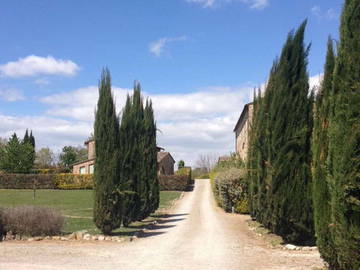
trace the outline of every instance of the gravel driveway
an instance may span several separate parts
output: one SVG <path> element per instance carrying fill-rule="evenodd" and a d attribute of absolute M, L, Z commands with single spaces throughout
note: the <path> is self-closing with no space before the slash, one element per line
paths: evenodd
<path fill-rule="evenodd" d="M 262 239 L 257 238 L 247 227 L 245 220 L 249 218 L 245 216 L 225 213 L 215 205 L 208 180 L 197 180 L 193 191 L 185 193 L 184 197 L 179 200 L 169 215 L 161 219 L 159 223 L 150 230 L 146 231 L 143 236 L 135 241 L 122 243 L 104 242 L 79 242 L 75 241 L 67 242 L 56 241 L 24 242 L 11 241 L 0 243 L 0 269 L 91 269 L 119 269 L 123 270 L 132 269 L 151 269 L 155 270 L 168 269 L 182 269 L 186 270 L 211 269 L 221 270 L 278 269 L 311 269 L 323 266 L 317 251 L 292 251 L 277 249 L 272 249 L 266 246 Z"/>

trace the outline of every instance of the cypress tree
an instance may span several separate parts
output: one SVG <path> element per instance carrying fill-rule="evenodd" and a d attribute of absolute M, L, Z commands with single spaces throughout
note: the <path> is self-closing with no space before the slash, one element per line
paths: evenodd
<path fill-rule="evenodd" d="M 27 128 L 23 139 L 23 143 L 30 143 L 30 138 L 28 133 L 28 129 Z"/>
<path fill-rule="evenodd" d="M 333 88 L 333 76 L 335 64 L 335 54 L 331 38 L 329 37 L 328 41 L 326 61 L 324 69 L 324 78 L 322 83 L 316 96 L 315 105 L 314 126 L 312 144 L 313 157 L 312 162 L 313 184 L 313 194 L 314 216 L 314 220 L 316 236 L 316 242 L 323 259 L 328 262 L 331 268 L 337 268 L 338 266 L 336 260 L 335 250 L 330 227 L 331 221 L 331 209 L 330 204 L 331 200 L 330 193 L 330 188 L 328 181 L 326 163 L 328 156 L 329 140 L 328 136 L 329 120 L 329 116 L 331 104 L 331 99 Z"/>
<path fill-rule="evenodd" d="M 94 214 L 94 221 L 96 225 L 103 233 L 108 234 L 114 229 L 121 225 L 122 210 L 122 194 L 121 190 L 122 186 L 120 180 L 120 148 L 119 125 L 111 90 L 111 77 L 108 69 L 104 69 L 102 73 L 99 88 L 99 96 L 95 118 L 94 130 L 95 148 L 96 157 L 94 175 L 94 189 L 95 193 Z"/>
<path fill-rule="evenodd" d="M 132 220 L 134 209 L 134 194 L 135 190 L 133 178 L 133 172 L 135 168 L 133 160 L 133 155 L 132 151 L 135 143 L 134 138 L 133 120 L 132 113 L 132 102 L 129 94 L 127 97 L 125 106 L 122 113 L 120 128 L 120 144 L 122 155 L 120 159 L 121 163 L 121 177 L 123 185 L 123 189 L 125 193 L 124 201 L 123 218 L 123 222 L 124 226 L 128 226 Z"/>
<path fill-rule="evenodd" d="M 309 87 L 307 69 L 307 57 L 309 49 L 304 47 L 304 35 L 306 24 L 305 21 L 295 33 L 290 33 L 284 46 L 280 58 L 274 61 L 264 95 L 258 95 L 254 102 L 254 111 L 253 126 L 250 135 L 250 158 L 249 163 L 250 185 L 250 209 L 253 217 L 276 233 L 284 237 L 285 241 L 296 242 L 314 242 L 311 189 L 311 172 L 310 168 L 311 156 L 310 151 L 311 145 L 310 141 L 312 130 L 312 110 L 313 96 L 309 94 Z"/>
<path fill-rule="evenodd" d="M 360 269 L 360 258 L 359 254 L 360 246 L 360 130 L 360 12 L 360 0 L 346 0 L 343 10 L 340 29 L 340 41 L 334 74 L 334 84 L 333 111 L 330 116 L 329 139 L 329 156 L 328 160 L 329 180 L 331 188 L 331 214 L 332 222 L 330 225 L 337 256 L 335 257 L 340 269 Z"/>
<path fill-rule="evenodd" d="M 157 177 L 157 154 L 156 131 L 156 124 L 154 118 L 154 114 L 151 100 L 147 100 L 144 112 L 144 119 L 145 141 L 144 161 L 145 173 L 146 171 L 145 179 L 148 193 L 146 197 L 147 201 L 145 202 L 146 208 L 146 216 L 153 212 L 158 208 L 159 204 L 159 185 Z"/>

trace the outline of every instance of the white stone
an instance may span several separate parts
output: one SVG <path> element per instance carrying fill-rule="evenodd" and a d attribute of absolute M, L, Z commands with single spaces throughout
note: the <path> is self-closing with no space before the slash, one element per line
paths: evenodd
<path fill-rule="evenodd" d="M 83 239 L 86 240 L 91 240 L 91 235 L 87 233 L 88 234 L 84 234 Z"/>
<path fill-rule="evenodd" d="M 286 244 L 285 247 L 286 248 L 290 250 L 296 250 L 297 247 L 294 245 L 290 244 Z"/>
<path fill-rule="evenodd" d="M 104 241 L 105 240 L 105 236 L 101 235 L 99 235 L 98 238 L 99 241 Z"/>

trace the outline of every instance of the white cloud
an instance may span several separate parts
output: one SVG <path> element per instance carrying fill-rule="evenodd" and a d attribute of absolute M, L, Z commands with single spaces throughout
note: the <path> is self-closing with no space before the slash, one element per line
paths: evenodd
<path fill-rule="evenodd" d="M 337 19 L 338 15 L 336 11 L 332 8 L 327 9 L 329 10 L 323 11 L 320 6 L 318 6 L 316 5 L 311 8 L 311 13 L 316 17 L 321 20 L 323 19 L 330 20 Z"/>
<path fill-rule="evenodd" d="M 22 92 L 16 89 L 0 89 L 0 99 L 3 100 L 10 102 L 21 101 L 19 100 L 24 100 L 25 98 L 22 93 Z"/>
<path fill-rule="evenodd" d="M 192 3 L 196 3 L 201 5 L 205 8 L 210 8 L 224 4 L 228 3 L 237 2 L 243 3 L 248 5 L 253 9 L 264 9 L 269 4 L 269 0 L 186 0 L 186 2 Z"/>
<path fill-rule="evenodd" d="M 176 161 L 183 159 L 188 165 L 195 165 L 197 157 L 201 154 L 210 154 L 223 155 L 235 151 L 235 140 L 233 129 L 245 104 L 252 100 L 253 88 L 246 86 L 235 87 L 223 86 L 211 86 L 202 88 L 195 92 L 183 94 L 159 94 L 153 95 L 143 92 L 144 97 L 148 96 L 152 99 L 158 128 L 158 144 L 171 152 Z M 89 86 L 64 93 L 48 96 L 41 99 L 42 103 L 49 107 L 44 116 L 34 117 L 27 116 L 21 117 L 11 117 L 0 114 L 0 136 L 9 136 L 14 130 L 22 134 L 26 128 L 33 128 L 39 146 L 48 146 L 56 150 L 60 149 L 65 145 L 80 145 L 87 139 L 93 128 L 94 114 L 98 97 L 98 86 Z M 119 114 L 126 100 L 126 95 L 133 90 L 119 87 L 112 87 Z M 317 75 L 310 78 L 310 86 L 319 84 L 321 76 Z"/>
<path fill-rule="evenodd" d="M 323 75 L 324 76 L 321 72 L 321 74 L 318 74 L 313 76 L 309 78 L 309 82 L 310 90 L 314 90 L 315 92 L 315 94 L 318 90 L 320 86 L 323 79 Z"/>
<path fill-rule="evenodd" d="M 187 40 L 187 37 L 185 36 L 180 36 L 178 37 L 165 37 L 161 38 L 156 41 L 150 43 L 149 46 L 149 51 L 153 54 L 158 57 L 163 53 L 164 48 L 167 43 L 179 41 L 183 41 Z"/>
<path fill-rule="evenodd" d="M 79 69 L 78 65 L 70 60 L 55 59 L 54 57 L 50 56 L 44 57 L 31 55 L 24 58 L 20 58 L 16 61 L 9 62 L 0 66 L 0 74 L 5 77 L 10 77 L 14 78 L 21 77 L 27 77 L 41 75 L 63 75 L 68 76 L 75 75 Z"/>
<path fill-rule="evenodd" d="M 33 82 L 36 84 L 41 85 L 39 86 L 49 85 L 50 83 L 50 81 L 46 79 L 42 78 L 38 78 L 40 79 L 37 79 Z"/>

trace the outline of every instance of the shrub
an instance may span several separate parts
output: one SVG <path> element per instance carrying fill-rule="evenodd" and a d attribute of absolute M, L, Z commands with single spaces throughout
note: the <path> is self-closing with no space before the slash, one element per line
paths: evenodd
<path fill-rule="evenodd" d="M 6 232 L 4 226 L 4 209 L 2 208 L 0 208 L 0 240 L 1 242 L 3 238 L 6 234 Z"/>
<path fill-rule="evenodd" d="M 214 191 L 218 199 L 220 205 L 226 212 L 231 212 L 233 207 L 236 212 L 243 213 L 247 213 L 247 190 L 245 178 L 245 174 L 243 170 L 235 168 L 231 168 L 228 170 L 222 171 L 217 173 L 215 177 L 214 187 Z"/>
<path fill-rule="evenodd" d="M 54 175 L 54 180 L 55 184 L 58 189 L 63 189 L 67 190 L 72 189 L 92 189 L 93 187 L 93 175 L 91 174 L 68 174 L 62 173 L 64 174 L 58 174 Z"/>
<path fill-rule="evenodd" d="M 0 189 L 33 189 L 34 187 L 38 189 L 55 189 L 56 187 L 53 175 L 47 174 L 49 175 L 41 174 L 0 174 Z"/>
<path fill-rule="evenodd" d="M 189 179 L 192 179 L 192 172 L 191 167 L 184 167 L 182 168 L 175 172 L 177 173 L 174 174 L 179 175 L 183 175 L 188 176 Z"/>
<path fill-rule="evenodd" d="M 183 191 L 187 190 L 191 180 L 187 175 L 159 175 L 158 178 L 159 182 L 160 190 L 172 190 Z"/>
<path fill-rule="evenodd" d="M 10 232 L 15 235 L 37 236 L 46 235 L 48 236 L 53 235 L 60 233 L 64 223 L 64 217 L 55 210 L 50 208 L 41 207 L 35 206 L 19 206 L 21 207 L 8 208 L 4 210 L 3 216 L 5 231 Z"/>

